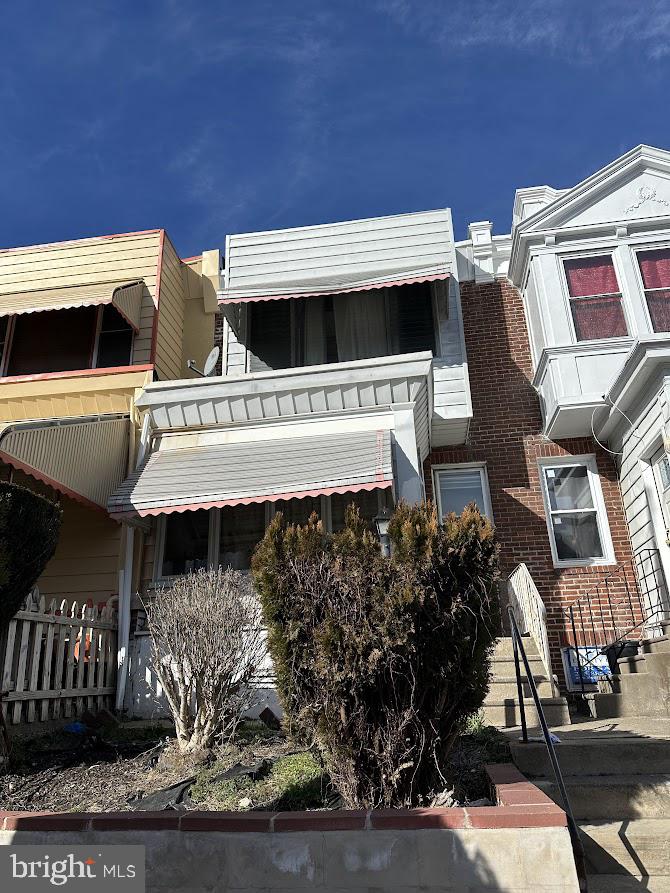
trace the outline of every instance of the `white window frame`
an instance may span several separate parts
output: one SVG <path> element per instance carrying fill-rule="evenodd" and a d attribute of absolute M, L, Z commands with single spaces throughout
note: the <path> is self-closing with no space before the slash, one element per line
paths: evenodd
<path fill-rule="evenodd" d="M 437 505 L 440 523 L 444 517 L 442 509 L 439 482 L 439 474 L 442 472 L 454 472 L 472 470 L 478 470 L 480 475 L 482 492 L 484 503 L 484 515 L 493 523 L 493 517 L 488 476 L 487 467 L 485 462 L 467 462 L 463 463 L 453 463 L 433 465 L 431 471 L 435 501 Z"/>
<path fill-rule="evenodd" d="M 559 274 L 573 343 L 577 345 L 608 343 L 626 338 L 631 338 L 635 337 L 636 328 L 627 293 L 624 288 L 625 278 L 617 254 L 617 246 L 595 248 L 585 251 L 573 251 L 555 254 L 559 269 Z M 565 267 L 565 261 L 602 257 L 607 256 L 611 258 L 619 290 L 615 293 L 589 296 L 584 299 L 620 295 L 622 309 L 627 330 L 626 334 L 607 338 L 578 340 L 571 305 L 573 300 L 581 300 L 585 298 L 571 298 Z"/>
<path fill-rule="evenodd" d="M 544 457 L 538 460 L 541 487 L 545 510 L 545 517 L 554 567 L 558 568 L 599 566 L 616 564 L 616 560 L 600 477 L 598 472 L 595 454 L 584 455 L 556 457 Z M 588 478 L 594 505 L 593 509 L 583 511 L 595 511 L 599 534 L 604 555 L 600 558 L 578 559 L 558 559 L 552 521 L 552 516 L 545 473 L 545 469 L 559 466 L 583 466 L 587 468 Z M 565 510 L 566 512 L 581 511 L 577 510 Z"/>
<path fill-rule="evenodd" d="M 647 289 L 645 288 L 639 261 L 639 255 L 646 252 L 664 250 L 670 250 L 670 242 L 664 240 L 656 242 L 646 243 L 642 245 L 630 245 L 631 252 L 633 256 L 636 278 L 643 304 L 643 307 L 650 335 L 662 335 L 668 333 L 656 332 L 654 328 L 647 300 L 647 292 L 656 291 L 666 291 L 669 289 Z"/>

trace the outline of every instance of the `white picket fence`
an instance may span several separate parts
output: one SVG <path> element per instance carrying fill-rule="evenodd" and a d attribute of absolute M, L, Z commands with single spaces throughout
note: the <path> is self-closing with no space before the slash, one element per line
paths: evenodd
<path fill-rule="evenodd" d="M 94 607 L 52 599 L 47 607 L 44 597 L 35 593 L 30 595 L 10 623 L 4 642 L 0 643 L 1 692 L 6 722 L 13 724 L 74 717 L 88 710 L 95 711 L 112 706 L 115 692 L 117 649 L 117 627 L 116 612 L 110 607 Z"/>

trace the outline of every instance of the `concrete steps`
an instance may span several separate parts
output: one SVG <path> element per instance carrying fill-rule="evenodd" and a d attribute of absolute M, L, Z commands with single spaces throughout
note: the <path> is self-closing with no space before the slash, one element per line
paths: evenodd
<path fill-rule="evenodd" d="M 642 767 L 646 773 L 662 775 L 670 772 L 670 740 L 628 737 L 622 736 L 608 744 L 605 760 L 602 743 L 597 739 L 588 738 L 572 740 L 557 745 L 556 749 L 562 774 L 574 777 L 608 775 L 614 766 L 618 774 L 635 775 Z M 523 774 L 532 777 L 552 777 L 552 770 L 545 742 L 531 742 L 527 744 L 512 743 L 511 748 L 515 764 Z"/>
<path fill-rule="evenodd" d="M 594 697 L 593 704 L 599 718 L 627 716 L 666 717 L 670 718 L 670 636 L 665 636 L 641 642 L 641 651 L 636 656 L 621 658 L 618 662 L 619 674 L 612 678 L 612 692 L 599 692 Z"/>
<path fill-rule="evenodd" d="M 609 875 L 631 875 L 666 876 L 666 881 L 670 876 L 670 821 L 666 819 L 638 819 L 630 821 L 608 821 L 593 823 L 579 823 L 589 868 L 594 874 Z"/>
<path fill-rule="evenodd" d="M 644 893 L 670 893 L 670 878 L 666 876 L 654 877 L 636 874 L 622 875 L 617 874 L 613 875 L 588 875 L 588 887 L 589 893 Z"/>
<path fill-rule="evenodd" d="M 511 637 L 502 637 L 496 642 L 492 658 L 490 687 L 483 706 L 484 721 L 499 728 L 517 727 L 521 721 L 517 698 L 516 670 L 513 655 L 513 642 Z M 563 697 L 555 697 L 552 682 L 547 676 L 546 671 L 533 640 L 529 637 L 523 637 L 523 643 L 531 674 L 536 684 L 548 726 L 564 725 L 571 722 L 567 702 Z M 521 661 L 521 675 L 527 724 L 531 728 L 536 729 L 541 726 L 532 697 L 531 686 Z"/>
<path fill-rule="evenodd" d="M 589 893 L 613 893 L 643 890 L 670 893 L 670 724 L 662 718 L 643 718 L 577 723 L 555 731 L 561 741 L 555 747 L 573 812 L 580 828 L 585 848 Z M 512 756 L 518 768 L 556 802 L 562 805 L 544 743 L 510 741 Z"/>
<path fill-rule="evenodd" d="M 670 774 L 613 774 L 609 775 L 597 775 L 563 776 L 575 817 L 579 820 L 658 818 L 670 817 Z M 537 779 L 533 782 L 558 804 L 562 805 L 560 796 L 554 780 Z"/>

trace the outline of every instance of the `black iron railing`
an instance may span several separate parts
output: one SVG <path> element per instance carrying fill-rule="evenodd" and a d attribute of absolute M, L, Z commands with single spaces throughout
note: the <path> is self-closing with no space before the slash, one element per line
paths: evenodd
<path fill-rule="evenodd" d="M 585 852 L 577 824 L 572 809 L 558 760 L 554 743 L 548 727 L 534 677 L 532 673 L 512 607 L 508 607 L 508 611 L 512 636 L 517 689 L 523 742 L 528 743 L 528 732 L 525 711 L 523 685 L 519 655 L 523 664 L 528 685 L 529 685 L 555 779 L 562 800 L 571 839 L 580 888 L 583 893 L 587 892 Z"/>
<path fill-rule="evenodd" d="M 609 573 L 599 579 L 592 589 L 564 611 L 572 638 L 569 645 L 575 656 L 582 693 L 596 682 L 595 667 L 598 661 L 598 675 L 612 678 L 611 666 L 602 664 L 601 655 L 608 655 L 614 664 L 628 642 L 649 633 L 650 629 L 668 614 L 668 590 L 657 549 L 644 549 L 636 552 L 630 565 L 619 564 Z"/>

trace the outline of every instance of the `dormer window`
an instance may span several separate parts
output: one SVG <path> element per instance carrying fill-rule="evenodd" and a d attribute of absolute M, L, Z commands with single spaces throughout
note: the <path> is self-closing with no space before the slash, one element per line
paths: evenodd
<path fill-rule="evenodd" d="M 577 342 L 627 336 L 628 332 L 622 304 L 622 298 L 611 254 L 565 259 L 564 266 L 572 314 Z"/>
<path fill-rule="evenodd" d="M 637 255 L 646 300 L 652 325 L 654 332 L 670 332 L 670 248 L 663 249 L 640 251 Z"/>

